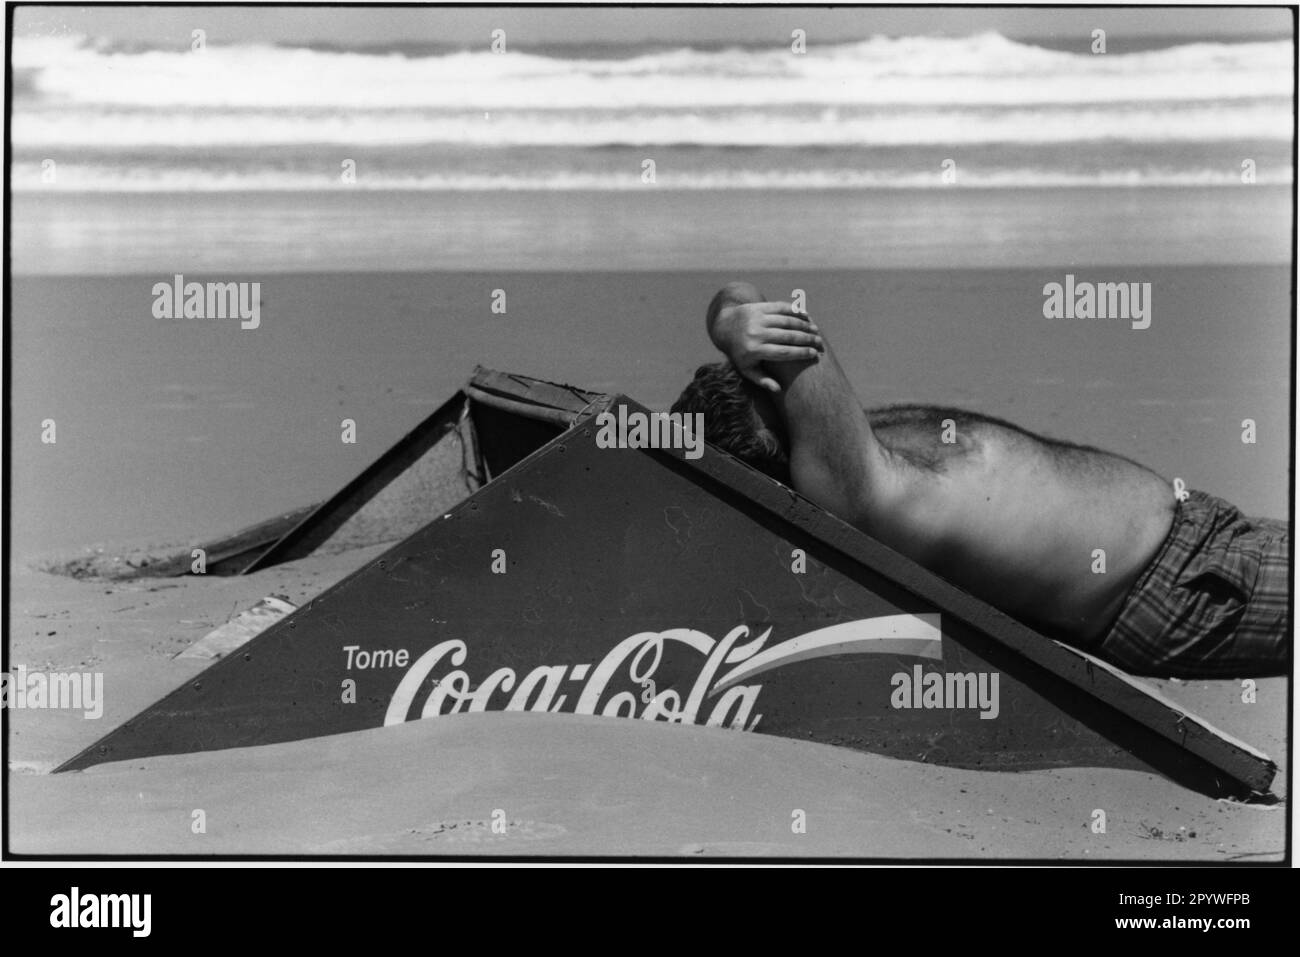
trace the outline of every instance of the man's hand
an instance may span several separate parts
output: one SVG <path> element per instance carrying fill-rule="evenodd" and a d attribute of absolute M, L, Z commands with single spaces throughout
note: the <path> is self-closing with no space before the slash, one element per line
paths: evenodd
<path fill-rule="evenodd" d="M 780 384 L 764 369 L 763 362 L 815 361 L 824 347 L 816 326 L 806 314 L 798 311 L 788 302 L 734 302 L 725 305 L 709 318 L 708 333 L 715 346 L 726 355 L 743 376 L 769 391 L 780 392 Z"/>

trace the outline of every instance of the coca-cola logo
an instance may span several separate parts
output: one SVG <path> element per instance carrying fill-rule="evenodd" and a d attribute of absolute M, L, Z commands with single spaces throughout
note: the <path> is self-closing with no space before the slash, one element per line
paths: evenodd
<path fill-rule="evenodd" d="M 492 710 L 554 712 L 611 716 L 753 730 L 763 715 L 754 713 L 763 684 L 751 683 L 759 676 L 792 663 L 836 655 L 872 654 L 942 659 L 940 617 L 937 613 L 878 616 L 821 628 L 767 647 L 774 628 L 770 627 L 751 640 L 749 626 L 739 624 L 718 641 L 701 631 L 685 628 L 635 634 L 614 645 L 597 664 L 539 665 L 521 676 L 511 667 L 498 668 L 475 683 L 467 667 L 470 651 L 464 640 L 452 639 L 437 643 L 412 663 L 397 686 L 385 714 L 384 725 L 451 714 Z M 667 687 L 655 677 L 668 654 L 697 657 L 701 660 L 688 691 Z M 415 714 L 416 697 L 424 689 L 426 695 Z"/>

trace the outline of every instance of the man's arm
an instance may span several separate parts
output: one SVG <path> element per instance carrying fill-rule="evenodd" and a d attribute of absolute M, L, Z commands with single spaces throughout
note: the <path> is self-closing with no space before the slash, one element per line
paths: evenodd
<path fill-rule="evenodd" d="M 765 301 L 757 289 L 746 283 L 732 283 L 720 291 L 709 308 L 709 335 L 743 375 L 769 390 L 787 429 L 792 482 L 801 494 L 914 558 L 922 559 L 941 546 L 945 533 L 933 479 L 899 466 L 875 437 L 860 402 L 824 337 L 807 316 L 794 310 L 790 303 Z M 820 352 L 806 347 L 812 333 Z"/>
<path fill-rule="evenodd" d="M 732 282 L 723 287 L 711 301 L 706 317 L 706 325 L 710 339 L 744 377 L 773 393 L 779 392 L 780 386 L 770 375 L 764 363 L 816 358 L 822 344 L 817 328 L 806 314 L 796 311 L 790 303 L 764 301 L 761 293 L 750 283 Z"/>
<path fill-rule="evenodd" d="M 708 311 L 709 337 L 745 376 L 770 391 L 786 426 L 792 479 L 797 490 L 857 526 L 875 525 L 896 496 L 898 482 L 848 380 L 814 323 L 786 302 L 766 302 L 756 288 L 746 283 L 731 283 L 718 293 Z M 820 354 L 806 344 L 812 339 L 822 347 Z"/>

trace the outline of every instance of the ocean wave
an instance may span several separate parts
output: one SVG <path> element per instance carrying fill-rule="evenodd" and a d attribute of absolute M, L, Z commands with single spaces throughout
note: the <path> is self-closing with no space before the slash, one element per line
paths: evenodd
<path fill-rule="evenodd" d="M 60 188 L 110 192 L 176 189 L 202 191 L 334 189 L 341 159 L 355 159 L 365 171 L 356 188 L 460 191 L 636 189 L 643 158 L 660 162 L 659 186 L 670 189 L 890 189 L 931 187 L 940 160 L 957 158 L 965 185 L 983 187 L 1228 185 L 1244 157 L 1259 160 L 1258 182 L 1290 182 L 1293 117 L 1292 43 L 1285 40 L 1189 43 L 1120 54 L 1064 52 L 987 33 L 963 38 L 902 37 L 823 45 L 812 38 L 807 55 L 786 48 L 640 48 L 562 53 L 443 50 L 420 54 L 251 44 L 210 46 L 202 53 L 68 39 L 14 38 L 11 136 L 15 189 L 42 190 L 41 163 L 58 163 Z"/>
<path fill-rule="evenodd" d="M 1156 107 L 1128 104 L 1112 109 L 1090 106 L 1070 108 L 847 110 L 811 105 L 802 110 L 661 111 L 632 114 L 506 110 L 477 112 L 359 111 L 290 116 L 264 109 L 187 112 L 132 110 L 47 109 L 16 113 L 11 126 L 14 146 L 27 149 L 92 145 L 97 148 L 258 146 L 316 144 L 354 147 L 429 144 L 456 144 L 486 147 L 521 146 L 706 145 L 806 147 L 819 146 L 1003 143 L 1054 143 L 1095 141 L 1180 142 L 1220 139 L 1289 141 L 1293 128 L 1287 100 L 1265 100 L 1238 104 L 1218 102 L 1193 106 Z"/>
<path fill-rule="evenodd" d="M 212 45 L 199 54 L 186 49 L 129 51 L 101 48 L 81 38 L 14 38 L 12 63 L 23 75 L 22 98 L 64 105 L 202 109 L 246 107 L 337 110 L 451 108 L 489 110 L 509 108 L 645 110 L 795 104 L 948 106 L 1144 102 L 1191 102 L 1292 96 L 1292 44 L 1286 40 L 1236 43 L 1198 43 L 1125 54 L 1091 54 L 1083 37 L 1077 53 L 1052 50 L 986 33 L 964 38 L 905 37 L 836 44 L 811 43 L 807 54 L 793 54 L 789 47 L 659 50 L 625 58 L 569 58 L 525 52 L 459 51 L 420 57 L 365 52 L 281 47 L 266 44 Z"/>

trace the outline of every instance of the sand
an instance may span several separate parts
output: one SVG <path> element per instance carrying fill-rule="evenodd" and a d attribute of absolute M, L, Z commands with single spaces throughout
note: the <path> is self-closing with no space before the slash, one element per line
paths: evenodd
<path fill-rule="evenodd" d="M 104 764 L 85 772 L 51 775 L 47 771 L 204 668 L 204 663 L 172 656 L 265 594 L 281 594 L 299 604 L 384 550 L 378 547 L 307 558 L 242 578 L 142 579 L 130 582 L 81 581 L 22 568 L 13 576 L 11 662 L 51 670 L 93 670 L 105 673 L 105 711 L 98 721 L 59 711 L 11 710 L 8 766 L 10 849 L 30 854 L 405 855 L 856 857 L 891 859 L 976 859 L 1235 861 L 1281 860 L 1287 804 L 1249 804 L 1209 799 L 1151 773 L 1083 768 L 1011 774 L 962 770 L 756 734 L 583 716 L 494 713 L 456 716 L 285 744 Z M 1283 763 L 1276 788 L 1285 796 L 1285 679 L 1261 681 L 1257 704 L 1245 707 L 1233 682 L 1154 682 L 1162 692 Z M 1106 833 L 1089 828 L 1096 808 L 1107 811 Z M 204 833 L 193 833 L 194 811 L 203 810 Z M 795 833 L 799 811 L 807 829 Z"/>
<path fill-rule="evenodd" d="M 23 278 L 13 282 L 12 473 L 12 554 L 22 562 L 81 552 L 89 544 L 203 541 L 330 496 L 451 395 L 479 364 L 603 391 L 620 389 L 651 407 L 664 408 L 675 398 L 697 364 L 716 358 L 703 332 L 703 311 L 712 294 L 734 271 L 650 273 L 343 273 L 252 275 L 263 282 L 263 325 L 253 332 L 211 323 L 170 323 L 150 317 L 151 276 Z M 771 296 L 802 288 L 865 405 L 923 401 L 972 408 L 1045 433 L 1112 450 L 1234 502 L 1249 514 L 1286 517 L 1290 498 L 1290 271 L 1285 267 L 1072 269 L 1081 278 L 1150 281 L 1155 305 L 1151 329 L 1138 332 L 1113 322 L 1043 320 L 1043 286 L 1071 269 L 743 271 Z M 508 314 L 493 316 L 488 306 L 494 288 L 508 292 Z M 40 423 L 49 417 L 58 423 L 58 444 L 42 444 Z M 343 418 L 356 422 L 356 444 L 339 441 Z M 1258 425 L 1255 444 L 1240 441 L 1246 417 Z"/>
<path fill-rule="evenodd" d="M 489 272 L 231 274 L 263 282 L 264 323 L 255 331 L 152 320 L 149 276 L 16 278 L 13 285 L 12 482 L 10 666 L 104 672 L 107 702 L 100 720 L 50 710 L 9 712 L 10 848 L 27 853 L 829 855 L 899 858 L 1276 861 L 1284 852 L 1286 806 L 1214 802 L 1153 774 L 1085 768 L 1015 774 L 964 771 L 759 735 L 570 716 L 482 714 L 268 747 L 104 765 L 85 773 L 51 776 L 46 772 L 197 673 L 204 663 L 172 656 L 267 594 L 302 603 L 382 551 L 382 545 L 312 557 L 244 578 L 81 580 L 39 572 L 53 557 L 142 556 L 204 540 L 328 497 L 448 397 L 479 363 L 599 390 L 622 390 L 656 408 L 668 405 L 697 363 L 713 358 L 702 331 L 703 306 L 720 283 L 739 274 L 720 263 L 712 272 Z M 866 405 L 915 400 L 968 406 L 1045 432 L 1117 451 L 1234 501 L 1250 514 L 1285 516 L 1290 505 L 1290 271 L 1279 266 L 1032 267 L 1020 269 L 742 270 L 774 296 L 802 287 Z M 1153 682 L 1162 692 L 1283 764 L 1275 788 L 1286 797 L 1286 680 L 1261 681 L 1257 704 L 1244 705 L 1236 682 Z M 1150 330 L 1042 319 L 1042 285 L 1073 271 L 1082 279 L 1153 282 L 1155 313 Z M 495 317 L 487 307 L 493 288 L 509 291 L 509 314 Z M 58 420 L 59 444 L 41 445 L 39 422 Z M 343 417 L 357 421 L 357 444 L 338 441 Z M 1241 443 L 1241 421 L 1257 421 L 1258 443 Z M 190 833 L 193 809 L 207 812 L 207 834 Z M 1089 829 L 1093 809 L 1107 811 L 1106 834 Z M 795 809 L 807 812 L 807 833 L 790 831 Z M 508 824 L 503 834 L 492 831 L 493 810 Z"/>
<path fill-rule="evenodd" d="M 490 271 L 502 276 L 521 271 L 687 271 L 701 267 L 747 271 L 758 265 L 799 270 L 994 269 L 1006 266 L 1107 266 L 1114 264 L 1288 263 L 1290 256 L 1289 186 L 1263 184 L 1241 187 L 944 189 L 708 190 L 414 192 L 395 191 L 79 193 L 19 192 L 12 197 L 13 266 L 19 274 L 100 274 L 234 272 L 242 279 L 266 279 L 271 271 Z M 666 184 L 673 178 L 666 161 L 660 175 Z"/>

